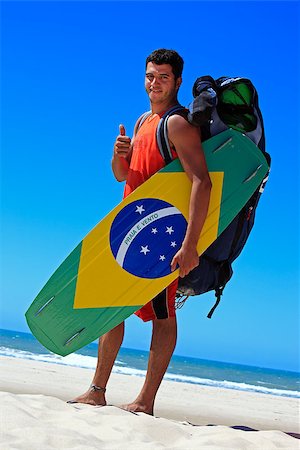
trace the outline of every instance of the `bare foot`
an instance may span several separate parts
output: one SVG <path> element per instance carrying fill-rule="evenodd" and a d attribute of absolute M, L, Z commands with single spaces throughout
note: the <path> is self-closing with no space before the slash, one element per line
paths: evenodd
<path fill-rule="evenodd" d="M 87 392 L 80 396 L 79 396 L 72 400 L 67 401 L 67 403 L 72 404 L 77 403 L 88 404 L 94 406 L 106 406 L 105 391 L 105 389 L 101 388 L 97 388 L 96 386 L 92 385 L 88 390 Z"/>
<path fill-rule="evenodd" d="M 149 415 L 153 415 L 153 407 L 149 407 L 141 403 L 137 402 L 134 402 L 132 403 L 124 405 L 121 405 L 121 409 L 123 409 L 130 412 L 142 412 Z"/>

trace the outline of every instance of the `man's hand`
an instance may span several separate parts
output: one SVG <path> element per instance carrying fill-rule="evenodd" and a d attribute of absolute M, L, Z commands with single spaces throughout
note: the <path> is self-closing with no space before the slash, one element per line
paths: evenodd
<path fill-rule="evenodd" d="M 120 133 L 117 137 L 114 146 L 114 155 L 119 157 L 126 158 L 128 158 L 127 157 L 131 151 L 131 139 L 128 135 L 127 137 L 124 125 L 120 124 L 119 127 L 119 133 Z"/>
<path fill-rule="evenodd" d="M 179 276 L 182 278 L 187 275 L 190 271 L 199 265 L 199 257 L 197 251 L 195 247 L 188 247 L 183 244 L 179 251 L 175 255 L 171 263 L 171 269 L 172 271 L 176 270 L 177 266 L 179 266 Z"/>

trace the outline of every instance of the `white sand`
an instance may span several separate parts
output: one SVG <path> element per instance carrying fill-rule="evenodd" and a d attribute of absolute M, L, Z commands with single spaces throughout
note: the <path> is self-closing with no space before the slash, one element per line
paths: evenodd
<path fill-rule="evenodd" d="M 234 450 L 253 449 L 264 450 L 284 448 L 292 450 L 300 448 L 300 441 L 286 434 L 288 432 L 299 433 L 299 400 L 292 398 L 286 398 L 267 395 L 164 381 L 158 393 L 154 417 L 143 414 L 134 414 L 122 410 L 117 406 L 135 399 L 144 378 L 131 376 L 113 374 L 109 383 L 107 393 L 108 403 L 114 406 L 94 407 L 86 405 L 68 405 L 65 401 L 83 393 L 90 383 L 93 374 L 92 370 L 19 359 L 0 357 L 1 450 L 25 450 L 70 449 L 74 450 L 107 449 L 134 449 L 139 450 L 174 449 L 230 449 Z M 248 426 L 262 431 L 244 431 L 228 428 L 237 425 Z M 206 426 L 213 423 L 218 426 Z"/>

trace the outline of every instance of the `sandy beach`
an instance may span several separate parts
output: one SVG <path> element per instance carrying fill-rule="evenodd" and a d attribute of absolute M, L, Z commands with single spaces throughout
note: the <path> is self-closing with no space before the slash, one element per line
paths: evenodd
<path fill-rule="evenodd" d="M 154 417 L 139 413 L 135 414 L 122 410 L 119 406 L 134 399 L 143 381 L 142 377 L 113 374 L 107 388 L 108 407 L 95 407 L 77 404 L 71 405 L 65 401 L 84 392 L 90 383 L 93 374 L 93 370 L 14 358 L 0 357 L 1 432 L 1 449 L 39 450 L 56 449 L 90 450 L 95 449 L 180 449 L 184 450 L 195 449 L 275 449 L 279 448 L 300 449 L 300 440 L 287 433 L 300 433 L 299 418 L 299 399 L 282 397 L 241 391 L 164 381 L 158 393 Z M 231 427 L 247 427 L 260 431 L 246 431 Z"/>

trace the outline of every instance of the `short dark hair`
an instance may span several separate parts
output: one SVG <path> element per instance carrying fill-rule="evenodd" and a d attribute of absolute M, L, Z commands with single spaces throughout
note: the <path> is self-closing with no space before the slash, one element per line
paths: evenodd
<path fill-rule="evenodd" d="M 173 73 L 176 79 L 182 76 L 184 62 L 181 56 L 174 50 L 170 50 L 162 48 L 155 50 L 147 57 L 146 62 L 146 67 L 149 62 L 152 62 L 158 65 L 167 64 L 171 65 Z"/>

